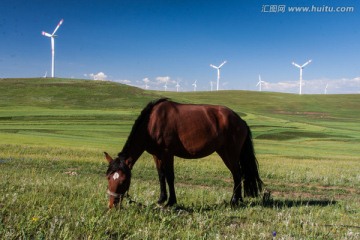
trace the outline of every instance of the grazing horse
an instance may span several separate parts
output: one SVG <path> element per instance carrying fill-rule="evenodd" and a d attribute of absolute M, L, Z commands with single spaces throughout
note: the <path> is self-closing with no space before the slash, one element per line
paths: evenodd
<path fill-rule="evenodd" d="M 157 169 L 160 185 L 160 195 L 157 203 L 162 204 L 168 199 L 166 206 L 171 206 L 177 203 L 174 185 L 174 156 L 187 159 L 203 158 L 216 151 L 232 174 L 234 183 L 233 194 L 230 204 L 237 205 L 242 199 L 242 184 L 244 188 L 244 196 L 257 197 L 262 188 L 262 182 L 259 176 L 258 165 L 254 152 L 250 128 L 235 112 L 224 106 L 185 104 L 180 104 L 163 98 L 156 101 L 150 102 L 142 111 L 133 126 L 130 134 L 122 150 L 115 159 L 105 152 L 105 156 L 109 164 L 107 172 L 109 201 L 109 209 L 119 203 L 130 186 L 131 170 L 138 159 L 145 150 L 153 155 Z M 166 183 L 168 184 L 169 198 L 167 194 Z"/>

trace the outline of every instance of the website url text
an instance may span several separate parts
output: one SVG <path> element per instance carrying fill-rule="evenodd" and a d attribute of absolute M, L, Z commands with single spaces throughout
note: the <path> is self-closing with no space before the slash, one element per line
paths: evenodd
<path fill-rule="evenodd" d="M 262 5 L 261 13 L 287 13 L 285 12 L 293 13 L 351 13 L 355 11 L 355 8 L 351 6 L 338 6 L 340 7 L 328 6 L 324 5 L 320 6 L 314 6 L 316 5 L 308 6 L 297 6 L 277 5 Z"/>

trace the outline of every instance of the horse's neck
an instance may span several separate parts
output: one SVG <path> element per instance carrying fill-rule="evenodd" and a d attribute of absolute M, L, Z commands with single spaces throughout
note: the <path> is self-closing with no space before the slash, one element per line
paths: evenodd
<path fill-rule="evenodd" d="M 145 150 L 145 137 L 137 137 L 136 140 L 136 142 L 133 138 L 131 142 L 127 141 L 121 153 L 124 157 L 131 160 L 133 166 L 139 158 L 143 153 Z"/>
<path fill-rule="evenodd" d="M 133 166 L 145 150 L 144 148 L 140 148 L 136 149 L 132 149 L 128 152 L 126 153 L 132 165 Z"/>
<path fill-rule="evenodd" d="M 142 154 L 145 150 L 146 143 L 148 140 L 147 124 L 143 124 L 145 123 L 143 121 L 147 122 L 147 119 L 142 119 L 139 123 L 139 119 L 135 121 L 136 128 L 134 126 L 126 142 L 122 151 L 127 158 L 131 158 L 134 164 Z"/>

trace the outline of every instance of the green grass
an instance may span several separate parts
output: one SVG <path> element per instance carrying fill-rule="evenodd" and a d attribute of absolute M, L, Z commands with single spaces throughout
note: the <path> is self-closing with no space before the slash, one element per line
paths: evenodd
<path fill-rule="evenodd" d="M 147 91 L 109 82 L 60 79 L 0 79 L 0 184 L 0 239 L 270 239 L 275 230 L 279 239 L 358 239 L 360 235 L 360 149 L 360 95 L 298 95 L 275 93 L 236 91 L 177 93 Z M 134 167 L 130 194 L 135 203 L 124 202 L 122 209 L 107 211 L 106 180 L 104 175 L 107 167 L 102 152 L 107 151 L 113 155 L 120 151 L 138 114 L 147 102 L 164 95 L 180 102 L 220 104 L 230 107 L 242 116 L 251 127 L 260 168 L 260 174 L 271 194 L 270 199 L 246 199 L 242 206 L 233 210 L 228 204 L 232 194 L 232 179 L 230 173 L 219 157 L 215 154 L 200 160 L 175 159 L 175 169 L 178 206 L 171 208 L 161 208 L 155 204 L 159 193 L 159 187 L 155 167 L 150 155 L 144 154 Z"/>

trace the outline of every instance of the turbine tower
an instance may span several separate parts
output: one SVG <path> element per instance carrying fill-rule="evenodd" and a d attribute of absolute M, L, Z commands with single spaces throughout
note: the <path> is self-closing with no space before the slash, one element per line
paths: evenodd
<path fill-rule="evenodd" d="M 300 69 L 300 88 L 299 93 L 301 96 L 302 92 L 302 72 L 304 67 L 308 65 L 308 64 L 312 62 L 312 60 L 310 60 L 308 61 L 301 66 L 294 62 L 291 63 L 296 67 Z"/>
<path fill-rule="evenodd" d="M 164 90 L 166 92 L 168 87 L 167 86 L 167 81 L 165 81 Z"/>
<path fill-rule="evenodd" d="M 223 63 L 218 66 L 218 67 L 211 64 L 209 65 L 212 67 L 216 69 L 217 69 L 217 92 L 219 89 L 219 85 L 220 75 L 220 71 L 221 67 L 228 61 L 224 61 Z"/>
<path fill-rule="evenodd" d="M 259 80 L 256 86 L 259 86 L 259 90 L 261 93 L 262 89 L 262 83 L 264 83 L 266 82 L 261 80 L 261 76 L 259 74 Z"/>
<path fill-rule="evenodd" d="M 196 86 L 197 80 L 194 80 L 196 81 L 192 84 L 194 87 L 194 91 L 196 91 L 197 85 Z"/>
<path fill-rule="evenodd" d="M 327 83 L 324 91 L 324 94 L 328 94 L 327 93 L 328 84 Z"/>
<path fill-rule="evenodd" d="M 179 84 L 180 80 L 179 82 L 178 80 L 176 86 L 177 92 L 179 92 L 180 85 Z"/>
<path fill-rule="evenodd" d="M 51 77 L 54 78 L 55 72 L 55 65 L 54 61 L 55 55 L 55 37 L 58 37 L 55 34 L 59 28 L 62 23 L 63 23 L 63 19 L 61 19 L 59 23 L 56 27 L 52 34 L 50 34 L 46 32 L 42 31 L 42 35 L 46 36 L 47 37 L 51 38 L 51 46 L 52 58 L 52 62 Z"/>

